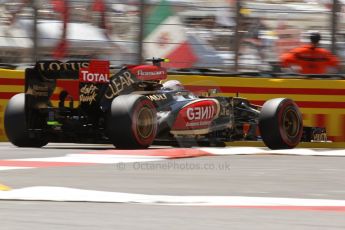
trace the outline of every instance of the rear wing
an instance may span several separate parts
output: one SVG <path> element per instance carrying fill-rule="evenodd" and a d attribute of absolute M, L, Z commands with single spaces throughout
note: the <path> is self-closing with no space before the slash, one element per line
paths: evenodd
<path fill-rule="evenodd" d="M 75 60 L 66 62 L 56 61 L 38 61 L 34 67 L 25 69 L 25 87 L 26 101 L 29 102 L 31 107 L 38 107 L 35 105 L 43 105 L 48 106 L 52 100 L 64 101 L 63 99 L 67 97 L 71 98 L 75 101 L 79 101 L 82 95 L 83 95 L 82 88 L 83 87 L 90 82 L 97 84 L 108 84 L 110 76 L 110 72 L 109 61 L 97 60 Z"/>
<path fill-rule="evenodd" d="M 109 61 L 99 60 L 74 60 L 72 61 L 63 62 L 59 61 L 38 61 L 33 68 L 26 69 L 26 74 L 30 74 L 30 72 L 34 72 L 36 76 L 40 76 L 43 80 L 45 79 L 49 80 L 58 79 L 80 79 L 80 72 L 89 70 L 93 72 L 100 72 L 109 73 L 110 67 Z"/>

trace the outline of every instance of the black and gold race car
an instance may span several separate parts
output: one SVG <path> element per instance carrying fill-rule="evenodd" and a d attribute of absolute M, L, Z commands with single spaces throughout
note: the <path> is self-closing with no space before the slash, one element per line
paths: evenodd
<path fill-rule="evenodd" d="M 114 72 L 109 66 L 109 62 L 100 60 L 59 62 L 60 61 L 40 61 L 32 68 L 27 68 L 25 72 L 25 92 L 13 96 L 9 101 L 5 111 L 5 131 L 10 142 L 19 147 L 41 147 L 50 142 L 97 143 L 111 143 L 118 148 L 146 148 L 155 143 L 163 144 L 188 146 L 195 145 L 221 145 L 225 142 L 243 140 L 247 139 L 262 141 L 271 149 L 282 149 L 293 148 L 298 145 L 300 141 L 312 141 L 315 135 L 325 136 L 325 128 L 307 128 L 303 126 L 301 113 L 293 100 L 285 98 L 277 98 L 266 101 L 263 106 L 251 104 L 247 99 L 236 97 L 221 97 L 208 91 L 208 95 L 198 96 L 187 90 L 177 81 L 164 81 L 167 77 L 167 70 L 160 66 L 164 59 L 150 59 L 153 64 L 143 65 L 126 65 Z M 244 131 L 244 126 L 249 127 L 248 131 Z"/>

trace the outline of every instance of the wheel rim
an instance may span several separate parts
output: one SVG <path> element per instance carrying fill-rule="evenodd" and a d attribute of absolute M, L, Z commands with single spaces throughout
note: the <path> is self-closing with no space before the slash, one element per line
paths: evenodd
<path fill-rule="evenodd" d="M 283 128 L 285 132 L 289 138 L 295 138 L 299 133 L 299 128 L 300 130 L 299 124 L 299 120 L 298 115 L 296 111 L 292 109 L 288 109 L 284 114 L 283 119 Z"/>
<path fill-rule="evenodd" d="M 138 136 L 144 139 L 148 138 L 153 134 L 154 130 L 154 115 L 151 109 L 150 109 L 146 107 L 142 107 L 138 113 L 137 122 L 137 130 Z"/>

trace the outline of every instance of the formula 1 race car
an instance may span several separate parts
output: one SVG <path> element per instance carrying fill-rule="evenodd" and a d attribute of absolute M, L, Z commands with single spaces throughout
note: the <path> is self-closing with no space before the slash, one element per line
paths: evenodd
<path fill-rule="evenodd" d="M 67 62 L 51 61 L 45 61 L 37 62 L 33 68 L 27 68 L 25 72 L 25 93 L 17 94 L 10 99 L 6 108 L 4 120 L 6 134 L 10 142 L 19 147 L 41 147 L 50 142 L 97 143 L 111 143 L 118 148 L 146 148 L 155 143 L 164 143 L 174 145 L 197 145 L 204 143 L 215 145 L 229 141 L 234 141 L 247 139 L 262 140 L 270 149 L 285 149 L 295 147 L 301 140 L 312 141 L 314 134 L 325 134 L 325 128 L 303 128 L 302 115 L 294 101 L 286 98 L 277 98 L 266 101 L 263 106 L 251 104 L 248 100 L 239 97 L 197 96 L 186 90 L 177 81 L 168 81 L 162 84 L 167 77 L 167 71 L 160 65 L 165 59 L 150 59 L 153 65 L 126 65 L 113 74 L 108 61 L 95 60 L 89 61 L 71 61 Z M 244 125 L 249 126 L 249 132 L 244 132 Z"/>

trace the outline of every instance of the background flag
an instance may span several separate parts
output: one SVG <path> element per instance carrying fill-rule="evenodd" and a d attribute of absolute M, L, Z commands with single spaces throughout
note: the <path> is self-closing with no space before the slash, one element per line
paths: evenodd
<path fill-rule="evenodd" d="M 192 67 L 197 60 L 192 48 L 188 41 L 188 37 L 180 20 L 174 13 L 171 6 L 168 1 L 162 0 L 159 5 L 155 7 L 146 22 L 144 34 L 144 58 L 157 57 L 166 58 L 171 59 L 169 63 L 164 64 L 165 67 L 174 68 L 185 68 Z"/>

